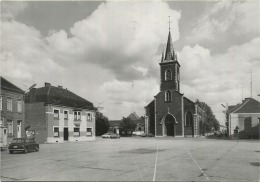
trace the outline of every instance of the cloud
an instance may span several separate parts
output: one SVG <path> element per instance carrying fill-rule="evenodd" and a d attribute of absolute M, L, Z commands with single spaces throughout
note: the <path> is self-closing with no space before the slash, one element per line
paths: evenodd
<path fill-rule="evenodd" d="M 27 26 L 21 23 L 11 20 L 13 21 L 3 21 L 1 25 L 1 41 L 2 39 L 1 48 L 1 76 L 7 76 L 13 79 L 20 79 L 24 82 L 28 82 L 30 80 L 27 84 L 31 84 L 36 78 L 40 79 L 45 78 L 50 78 L 49 72 L 54 72 L 55 70 L 56 74 L 62 73 L 62 68 L 58 64 L 53 61 L 52 57 L 47 50 L 47 46 L 39 31 L 32 27 Z"/>
<path fill-rule="evenodd" d="M 16 19 L 14 18 L 18 15 L 28 7 L 28 6 L 27 2 L 12 2 L 2 1 L 1 4 L 1 18 L 2 20 L 11 19 Z"/>
<path fill-rule="evenodd" d="M 232 37 L 233 35 L 239 36 L 249 34 L 259 35 L 260 31 L 259 27 L 259 23 L 260 11 L 259 12 L 260 2 L 258 1 L 248 1 L 250 2 L 242 1 L 221 1 L 216 3 L 211 9 L 211 7 L 206 11 L 199 17 L 197 22 L 191 32 L 191 35 L 186 38 L 190 42 L 209 41 L 218 41 L 222 38 L 225 33 Z M 254 23 L 251 21 L 253 20 L 257 21 Z M 223 37 L 226 38 L 226 35 Z"/>
<path fill-rule="evenodd" d="M 186 46 L 180 51 L 179 55 L 181 67 L 181 91 L 185 93 L 186 96 L 195 101 L 197 99 L 208 103 L 213 108 L 218 118 L 223 118 L 223 113 L 221 113 L 221 104 L 228 102 L 230 104 L 235 104 L 242 101 L 241 88 L 243 86 L 243 97 L 250 97 L 250 77 L 249 70 L 253 69 L 253 98 L 260 92 L 260 84 L 259 80 L 260 76 L 260 57 L 259 53 L 260 41 L 260 37 L 257 37 L 248 42 L 238 45 L 234 45 L 227 50 L 224 54 L 218 54 L 212 55 L 210 50 L 199 45 L 193 46 Z"/>
<path fill-rule="evenodd" d="M 152 101 L 154 96 L 158 93 L 159 89 L 159 85 L 158 84 L 154 79 L 150 78 L 150 79 L 131 81 L 120 81 L 115 79 L 112 81 L 105 82 L 100 88 L 101 89 L 103 94 L 106 94 L 107 98 L 104 105 L 105 107 L 105 113 L 114 113 L 113 118 L 120 118 L 123 116 L 127 116 L 131 112 L 136 111 L 140 116 L 144 114 L 144 107 Z M 112 108 L 111 105 L 115 105 Z"/>
<path fill-rule="evenodd" d="M 159 2 L 117 2 L 113 1 L 111 2 L 103 3 L 93 12 L 91 16 L 81 21 L 76 22 L 70 30 L 70 36 L 64 31 L 52 32 L 47 39 L 49 46 L 53 52 L 60 53 L 55 57 L 58 61 L 60 54 L 62 59 L 69 59 L 73 56 L 74 61 L 85 62 L 98 65 L 111 71 L 117 79 L 124 80 L 143 79 L 148 71 L 143 69 L 147 66 L 147 62 L 157 53 L 157 49 L 161 42 L 166 42 L 167 36 L 168 25 L 167 23 L 169 14 L 171 16 L 173 41 L 179 40 L 179 34 L 178 21 L 180 18 L 180 13 L 170 9 L 167 3 Z"/>

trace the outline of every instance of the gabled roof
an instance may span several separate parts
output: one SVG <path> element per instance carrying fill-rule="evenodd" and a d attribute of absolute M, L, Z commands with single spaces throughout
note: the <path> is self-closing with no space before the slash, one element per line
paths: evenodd
<path fill-rule="evenodd" d="M 4 90 L 16 93 L 24 94 L 25 92 L 21 89 L 13 84 L 7 80 L 5 78 L 1 77 L 1 81 L 0 86 L 1 84 L 1 90 Z"/>
<path fill-rule="evenodd" d="M 234 106 L 229 106 L 228 109 L 228 113 L 260 113 L 260 102 L 252 98 L 245 98 L 247 99 L 243 100 L 241 104 L 238 104 Z"/>
<path fill-rule="evenodd" d="M 130 114 L 127 118 L 130 118 L 132 120 L 137 120 L 141 118 L 134 112 Z"/>
<path fill-rule="evenodd" d="M 26 103 L 39 102 L 43 102 L 46 104 L 50 104 L 59 105 L 77 108 L 85 109 L 96 110 L 92 103 L 81 97 L 66 89 L 61 88 L 61 87 L 50 86 L 46 86 L 44 87 L 31 89 L 26 95 L 26 99 L 25 101 Z"/>

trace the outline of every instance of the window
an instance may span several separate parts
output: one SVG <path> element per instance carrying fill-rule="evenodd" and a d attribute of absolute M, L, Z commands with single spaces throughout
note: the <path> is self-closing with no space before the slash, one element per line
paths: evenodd
<path fill-rule="evenodd" d="M 87 113 L 87 121 L 92 121 L 92 114 L 91 113 Z"/>
<path fill-rule="evenodd" d="M 192 126 L 192 120 L 193 122 L 192 113 L 188 111 L 186 114 L 186 120 L 185 125 L 188 126 Z"/>
<path fill-rule="evenodd" d="M 68 118 L 68 111 L 64 111 L 64 119 L 67 120 Z"/>
<path fill-rule="evenodd" d="M 166 102 L 170 102 L 171 100 L 171 92 L 169 90 L 165 92 L 165 100 Z"/>
<path fill-rule="evenodd" d="M 59 110 L 55 109 L 54 110 L 54 117 L 55 119 L 59 119 Z"/>
<path fill-rule="evenodd" d="M 7 99 L 7 111 L 12 111 L 12 99 Z"/>
<path fill-rule="evenodd" d="M 79 128 L 74 128 L 74 136 L 80 136 L 80 132 Z"/>
<path fill-rule="evenodd" d="M 177 67 L 177 81 L 180 81 L 180 78 L 179 67 Z"/>
<path fill-rule="evenodd" d="M 54 137 L 59 137 L 59 127 L 54 127 Z"/>
<path fill-rule="evenodd" d="M 81 120 L 81 112 L 79 111 L 74 111 L 74 120 Z"/>
<path fill-rule="evenodd" d="M 22 112 L 22 102 L 23 101 L 19 100 L 17 102 L 17 112 Z"/>
<path fill-rule="evenodd" d="M 9 121 L 8 119 L 7 124 L 8 135 L 13 135 L 13 121 Z"/>
<path fill-rule="evenodd" d="M 3 118 L 1 118 L 0 123 L 0 125 L 3 125 L 4 121 L 3 123 Z"/>
<path fill-rule="evenodd" d="M 92 135 L 92 128 L 87 128 L 87 136 L 91 137 Z"/>
<path fill-rule="evenodd" d="M 171 70 L 167 69 L 165 72 L 165 79 L 166 81 L 171 80 L 172 80 L 172 74 Z"/>
<path fill-rule="evenodd" d="M 2 110 L 2 97 L 0 97 L 0 110 Z"/>

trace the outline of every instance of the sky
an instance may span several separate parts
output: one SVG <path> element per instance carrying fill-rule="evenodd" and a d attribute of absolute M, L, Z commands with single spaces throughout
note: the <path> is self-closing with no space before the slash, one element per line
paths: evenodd
<path fill-rule="evenodd" d="M 169 15 L 171 20 L 170 27 L 174 48 L 177 53 L 181 67 L 180 74 L 181 81 L 180 91 L 188 98 L 193 101 L 199 100 L 207 103 L 212 109 L 220 124 L 224 124 L 224 116 L 222 104 L 234 105 L 241 102 L 243 98 L 251 96 L 250 88 L 251 76 L 250 70 L 252 70 L 252 98 L 260 100 L 260 68 L 260 1 L 138 1 L 134 2 L 126 1 L 58 1 L 54 2 L 50 1 L 41 2 L 31 1 L 1 1 L 1 37 L 0 74 L 7 79 L 25 91 L 36 82 L 36 88 L 44 86 L 44 82 L 48 82 L 55 86 L 61 85 L 65 88 L 90 101 L 106 116 L 111 120 L 120 119 L 135 111 L 140 116 L 144 116 L 145 112 L 144 107 L 152 101 L 159 91 L 159 65 L 161 54 L 165 49 L 169 28 Z"/>

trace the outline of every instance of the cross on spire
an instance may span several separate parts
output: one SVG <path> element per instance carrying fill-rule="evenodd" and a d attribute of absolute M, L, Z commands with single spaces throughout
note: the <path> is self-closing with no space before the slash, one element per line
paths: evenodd
<path fill-rule="evenodd" d="M 169 29 L 170 31 L 170 26 L 171 22 L 170 19 L 170 15 L 169 17 L 169 22 L 168 20 L 169 25 Z"/>

